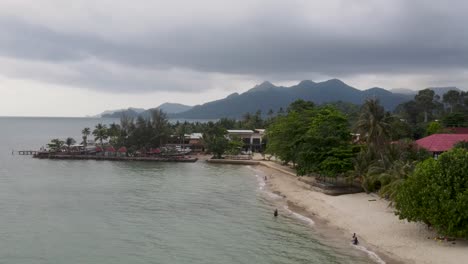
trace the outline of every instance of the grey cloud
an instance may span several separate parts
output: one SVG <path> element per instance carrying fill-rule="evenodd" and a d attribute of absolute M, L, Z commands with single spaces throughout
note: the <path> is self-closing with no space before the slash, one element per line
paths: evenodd
<path fill-rule="evenodd" d="M 315 16 L 322 10 L 301 10 L 300 6 L 276 5 L 256 10 L 244 20 L 234 23 L 219 21 L 200 23 L 191 20 L 173 27 L 168 20 L 168 31 L 152 30 L 150 24 L 145 32 L 139 35 L 119 35 L 113 38 L 105 38 L 92 31 L 79 33 L 54 30 L 45 25 L 35 24 L 10 16 L 0 17 L 0 56 L 53 64 L 64 67 L 75 73 L 60 77 L 60 73 L 33 77 L 41 81 L 65 83 L 100 90 L 126 91 L 131 89 L 144 91 L 159 90 L 189 91 L 193 89 L 213 88 L 208 76 L 204 81 L 204 74 L 244 75 L 257 77 L 274 76 L 285 79 L 307 73 L 330 76 L 352 76 L 362 74 L 397 74 L 443 72 L 447 74 L 468 69 L 468 31 L 464 29 L 468 18 L 462 11 L 468 9 L 468 4 L 461 1 L 450 1 L 439 7 L 438 1 L 392 1 L 393 14 L 380 9 L 378 5 L 371 5 L 371 1 L 360 1 L 361 5 L 371 6 L 365 17 L 355 15 L 338 21 L 322 19 L 320 23 L 308 21 L 308 16 Z M 24 73 L 22 78 L 32 78 Z"/>

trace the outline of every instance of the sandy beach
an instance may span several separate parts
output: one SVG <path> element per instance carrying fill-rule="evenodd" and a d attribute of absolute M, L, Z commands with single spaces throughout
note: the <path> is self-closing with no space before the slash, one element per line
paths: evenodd
<path fill-rule="evenodd" d="M 357 233 L 361 245 L 375 252 L 387 263 L 448 263 L 468 263 L 468 242 L 456 240 L 455 243 L 438 241 L 433 239 L 437 234 L 427 229 L 425 225 L 399 220 L 386 200 L 380 199 L 377 195 L 361 193 L 337 196 L 330 196 L 316 191 L 312 191 L 309 185 L 298 180 L 290 169 L 272 162 L 262 161 L 263 166 L 256 166 L 268 177 L 267 185 L 270 190 L 283 196 L 291 204 L 298 207 L 304 213 L 332 228 L 340 230 L 345 238 L 350 238 L 353 232 Z"/>

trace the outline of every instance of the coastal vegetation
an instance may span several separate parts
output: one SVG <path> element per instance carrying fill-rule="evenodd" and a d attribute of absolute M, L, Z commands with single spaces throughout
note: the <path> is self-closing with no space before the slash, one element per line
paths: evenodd
<path fill-rule="evenodd" d="M 432 227 L 441 234 L 448 236 L 468 238 L 468 150 L 461 148 L 456 148 L 439 156 L 438 160 L 432 159 L 428 159 L 418 164 L 413 172 L 401 185 L 395 197 L 395 204 L 397 213 L 401 219 L 406 219 L 409 221 L 418 221 L 423 222 Z"/>
<path fill-rule="evenodd" d="M 467 126 L 468 108 L 468 92 L 451 91 L 441 97 L 428 89 L 419 92 L 414 99 L 399 105 L 393 113 L 386 110 L 377 98 L 367 98 L 361 106 L 343 102 L 337 102 L 318 105 L 308 101 L 295 100 L 286 109 L 280 108 L 277 112 L 270 108 L 265 115 L 260 111 L 244 114 L 241 119 L 222 118 L 214 122 L 169 122 L 167 114 L 158 109 L 151 111 L 147 118 L 140 116 L 136 118 L 122 115 L 119 124 L 97 124 L 93 129 L 85 128 L 81 131 L 84 146 L 91 134 L 101 147 L 111 145 L 116 148 L 125 147 L 129 155 L 135 153 L 163 147 L 168 143 L 183 144 L 187 133 L 202 133 L 201 139 L 206 151 L 212 153 L 214 158 L 222 158 L 224 154 L 235 155 L 240 154 L 243 144 L 240 138 L 228 137 L 227 129 L 249 129 L 266 128 L 266 133 L 263 139 L 267 143 L 265 153 L 274 157 L 285 165 L 289 164 L 295 168 L 299 176 L 314 176 L 316 181 L 331 184 L 359 185 L 367 192 L 374 192 L 387 199 L 394 205 L 399 216 L 410 221 L 420 221 L 432 226 L 442 234 L 467 237 L 468 232 L 464 224 L 468 219 L 464 214 L 468 209 L 464 194 L 467 190 L 466 160 L 467 142 L 458 143 L 455 150 L 442 154 L 437 161 L 426 151 L 416 146 L 414 140 L 436 133 L 451 133 L 453 128 Z M 69 148 L 75 142 L 68 140 L 53 139 L 47 146 L 52 150 L 58 150 L 65 146 Z M 437 211 L 440 206 L 441 212 L 457 222 L 450 222 Z M 430 202 L 436 197 L 445 204 Z M 449 212 L 449 207 L 442 207 L 450 204 L 453 210 Z"/>

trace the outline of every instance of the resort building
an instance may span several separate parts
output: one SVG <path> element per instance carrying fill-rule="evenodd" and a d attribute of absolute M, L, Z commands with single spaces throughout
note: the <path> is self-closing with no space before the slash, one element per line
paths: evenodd
<path fill-rule="evenodd" d="M 265 133 L 265 129 L 257 129 L 253 130 L 227 130 L 228 134 L 228 138 L 231 139 L 237 137 L 241 139 L 244 142 L 243 151 L 261 152 L 264 150 L 266 142 L 263 139 Z"/>
<path fill-rule="evenodd" d="M 453 148 L 456 143 L 463 141 L 468 141 L 468 134 L 434 134 L 427 137 L 417 140 L 416 143 L 419 147 L 423 148 L 432 153 L 432 155 L 437 159 L 438 155 Z"/>

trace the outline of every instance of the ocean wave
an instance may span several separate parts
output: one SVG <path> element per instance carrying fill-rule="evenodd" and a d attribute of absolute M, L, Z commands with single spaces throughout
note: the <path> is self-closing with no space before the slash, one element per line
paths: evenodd
<path fill-rule="evenodd" d="M 290 214 L 296 218 L 302 221 L 311 225 L 314 225 L 315 223 L 312 219 L 300 214 L 295 212 L 291 210 L 290 210 L 288 206 L 284 206 L 284 209 Z"/>
<path fill-rule="evenodd" d="M 353 247 L 366 253 L 371 259 L 377 263 L 381 264 L 385 264 L 386 262 L 379 257 L 375 252 L 369 250 L 365 247 L 360 245 L 353 245 Z"/>

